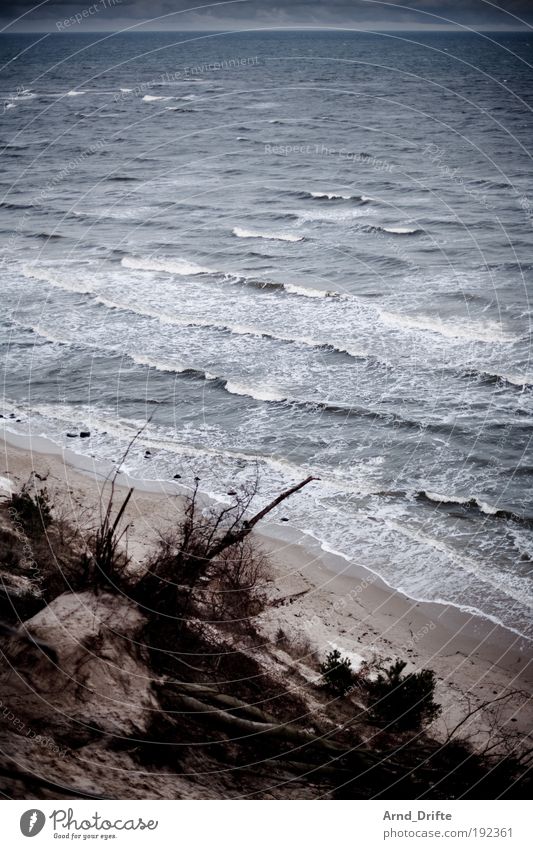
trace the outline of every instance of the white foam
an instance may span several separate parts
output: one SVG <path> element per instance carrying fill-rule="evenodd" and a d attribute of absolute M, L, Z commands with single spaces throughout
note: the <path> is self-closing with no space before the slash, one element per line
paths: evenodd
<path fill-rule="evenodd" d="M 144 365 L 155 369 L 162 372 L 181 373 L 188 370 L 188 367 L 180 363 L 172 363 L 155 359 L 145 355 L 129 354 L 132 360 L 139 365 Z"/>
<path fill-rule="evenodd" d="M 167 101 L 168 100 L 173 99 L 172 97 L 168 96 L 163 96 L 145 95 L 142 99 L 144 103 L 145 102 Z"/>
<path fill-rule="evenodd" d="M 21 101 L 33 99 L 37 96 L 28 89 L 24 89 L 17 95 L 11 97 L 10 100 L 13 101 Z"/>
<path fill-rule="evenodd" d="M 57 288 L 81 294 L 92 294 L 92 290 L 83 285 L 65 281 L 59 278 L 50 270 L 44 267 L 24 266 L 23 271 L 24 276 L 28 278 L 44 281 Z"/>
<path fill-rule="evenodd" d="M 276 233 L 266 232 L 250 231 L 239 227 L 235 227 L 232 232 L 236 236 L 240 238 L 256 238 L 268 240 L 275 240 L 291 242 L 296 242 L 303 241 L 305 237 L 287 233 Z"/>
<path fill-rule="evenodd" d="M 83 91 L 71 90 L 67 92 L 66 96 L 70 97 L 74 97 L 83 95 L 87 92 Z"/>
<path fill-rule="evenodd" d="M 480 510 L 484 513 L 488 515 L 493 515 L 498 512 L 498 508 L 491 505 L 486 502 L 476 500 L 476 504 L 477 503 Z"/>
<path fill-rule="evenodd" d="M 507 382 L 520 387 L 524 387 L 533 385 L 533 374 L 520 375 L 516 374 L 504 374 L 500 375 L 493 375 L 499 377 Z"/>
<path fill-rule="evenodd" d="M 311 196 L 318 199 L 339 199 L 348 200 L 353 197 L 350 195 L 345 195 L 333 193 L 323 192 L 310 192 Z"/>
<path fill-rule="evenodd" d="M 211 269 L 199 265 L 191 261 L 180 258 L 170 259 L 166 258 L 160 259 L 156 259 L 136 257 L 123 257 L 121 261 L 121 266 L 134 270 L 165 272 L 180 275 L 191 275 L 212 273 Z"/>
<path fill-rule="evenodd" d="M 409 329 L 436 333 L 446 338 L 453 339 L 463 339 L 469 341 L 494 342 L 509 343 L 517 340 L 514 335 L 503 330 L 498 323 L 490 321 L 483 324 L 475 322 L 463 322 L 459 321 L 455 323 L 445 322 L 425 315 L 411 316 L 390 312 L 383 310 L 379 310 L 380 317 L 384 324 L 402 329 Z"/>
<path fill-rule="evenodd" d="M 96 295 L 94 301 L 110 309 L 118 309 L 133 312 L 138 315 L 156 319 L 165 324 L 169 324 L 181 327 L 199 327 L 208 328 L 218 331 L 231 333 L 236 335 L 251 336 L 288 343 L 292 343 L 319 348 L 329 347 L 340 353 L 357 358 L 368 356 L 366 352 L 359 348 L 347 346 L 343 343 L 328 339 L 317 339 L 306 336 L 293 336 L 254 326 L 242 324 L 218 323 L 214 320 L 183 316 L 182 318 L 142 305 L 142 307 L 131 302 L 127 302 L 112 300 L 102 295 Z"/>
<path fill-rule="evenodd" d="M 453 495 L 449 496 L 433 492 L 425 491 L 425 496 L 432 501 L 439 503 L 451 503 L 464 504 L 468 503 L 470 499 L 458 496 Z"/>
<path fill-rule="evenodd" d="M 311 288 L 312 287 L 299 286 L 295 284 L 283 284 L 283 287 L 288 293 L 309 298 L 337 298 L 344 299 L 348 297 L 336 292 Z"/>
<path fill-rule="evenodd" d="M 130 88 L 120 88 L 120 91 L 124 93 L 128 93 L 132 92 L 132 89 Z"/>
<path fill-rule="evenodd" d="M 32 325 L 27 328 L 40 337 L 45 339 L 50 342 L 54 344 L 66 345 L 71 344 L 66 340 L 62 339 L 56 336 L 49 331 L 43 329 L 39 326 L 34 326 Z"/>
<path fill-rule="evenodd" d="M 382 227 L 382 230 L 387 233 L 401 235 L 405 235 L 414 234 L 418 232 L 417 228 L 397 227 Z"/>
<path fill-rule="evenodd" d="M 243 384 L 231 381 L 226 381 L 225 389 L 232 394 L 247 396 L 259 401 L 274 402 L 286 401 L 286 397 L 275 390 L 265 387 L 258 388 L 251 388 Z"/>

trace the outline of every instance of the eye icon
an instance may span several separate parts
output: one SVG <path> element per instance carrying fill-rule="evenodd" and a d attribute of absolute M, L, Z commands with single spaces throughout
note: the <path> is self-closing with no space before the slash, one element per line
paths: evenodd
<path fill-rule="evenodd" d="M 31 809 L 22 814 L 20 821 L 20 828 L 23 835 L 27 837 L 33 837 L 40 833 L 45 824 L 46 818 L 43 812 L 37 809 Z"/>

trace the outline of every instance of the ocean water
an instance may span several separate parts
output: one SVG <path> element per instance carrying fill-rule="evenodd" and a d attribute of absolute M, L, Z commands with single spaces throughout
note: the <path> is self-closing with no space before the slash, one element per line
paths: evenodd
<path fill-rule="evenodd" d="M 408 35 L 308 31 L 229 34 L 48 35 L 0 37 L 2 120 L 0 139 L 1 344 L 4 424 L 21 433 L 43 434 L 79 453 L 116 462 L 131 436 L 149 420 L 127 459 L 126 468 L 134 476 L 191 483 L 196 475 L 215 498 L 259 474 L 259 503 L 311 473 L 320 478 L 272 516 L 377 573 L 413 598 L 439 600 L 478 612 L 531 636 L 533 534 L 531 428 L 532 422 L 531 297 L 533 274 L 531 155 L 532 36 Z M 90 428 L 90 440 L 66 436 Z"/>

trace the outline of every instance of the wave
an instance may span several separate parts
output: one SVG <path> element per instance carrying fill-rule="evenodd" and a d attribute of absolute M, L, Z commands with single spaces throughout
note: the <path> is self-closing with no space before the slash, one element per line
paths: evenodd
<path fill-rule="evenodd" d="M 270 240 L 275 240 L 291 242 L 299 242 L 304 240 L 304 236 L 299 236 L 295 234 L 283 233 L 275 233 L 252 231 L 247 230 L 236 226 L 232 231 L 232 234 L 240 238 L 256 238 Z"/>
<path fill-rule="evenodd" d="M 287 396 L 276 390 L 266 387 L 258 388 L 250 388 L 249 386 L 233 381 L 228 380 L 223 383 L 226 391 L 232 394 L 247 396 L 259 401 L 268 402 L 282 402 L 287 400 Z"/>
<path fill-rule="evenodd" d="M 67 97 L 75 97 L 83 95 L 87 92 L 85 91 L 69 90 L 66 94 Z"/>
<path fill-rule="evenodd" d="M 147 102 L 166 101 L 173 99 L 171 96 L 161 96 L 149 95 L 145 95 L 142 99 L 143 102 Z"/>
<path fill-rule="evenodd" d="M 145 354 L 138 354 L 61 338 L 46 329 L 37 326 L 14 322 L 19 326 L 44 339 L 52 344 L 89 348 L 93 348 L 99 352 L 128 358 L 138 365 L 152 368 L 165 373 L 173 373 L 203 381 L 213 381 L 230 394 L 246 396 L 258 401 L 269 402 L 288 402 L 296 405 L 338 412 L 350 412 L 350 408 L 342 408 L 324 403 L 289 398 L 285 392 L 268 387 L 251 387 L 234 380 L 215 375 L 203 369 L 180 362 L 161 359 Z M 182 326 L 203 326 L 246 335 L 253 331 L 249 328 L 236 326 L 232 328 L 201 322 L 189 324 L 185 319 L 182 323 L 179 319 L 175 321 Z M 305 340 L 278 337 L 258 331 L 257 335 L 290 342 L 302 342 Z M 322 344 L 307 339 L 304 343 L 319 347 L 326 347 Z M 107 303 L 129 311 L 136 311 L 125 305 L 116 305 L 111 302 Z M 105 298 L 96 298 L 99 302 L 106 303 Z M 350 356 L 358 357 L 363 355 L 353 352 Z M 335 349 L 341 353 L 350 353 L 346 350 Z M 145 316 L 151 313 L 140 313 Z"/>
<path fill-rule="evenodd" d="M 420 228 L 395 227 L 383 227 L 382 230 L 387 233 L 399 235 L 412 235 L 417 234 L 423 232 Z"/>
<path fill-rule="evenodd" d="M 29 235 L 34 237 L 33 238 L 50 241 L 57 240 L 65 238 L 64 236 L 58 233 L 53 233 L 39 232 L 41 233 L 29 234 Z"/>
<path fill-rule="evenodd" d="M 135 270 L 165 272 L 180 275 L 192 275 L 213 273 L 211 269 L 199 265 L 195 263 L 181 258 L 171 259 L 155 259 L 127 256 L 122 258 L 121 263 L 123 267 Z"/>
<path fill-rule="evenodd" d="M 222 277 L 224 283 L 243 286 L 262 291 L 277 293 L 283 293 L 288 295 L 313 299 L 321 299 L 352 300 L 350 295 L 331 290 L 319 289 L 302 285 L 272 281 L 266 281 L 219 270 L 215 270 L 200 266 L 189 260 L 175 260 L 169 261 L 145 260 L 138 258 L 125 257 L 120 261 L 123 266 L 133 269 L 163 271 L 180 275 L 218 275 Z"/>
<path fill-rule="evenodd" d="M 179 363 L 160 360 L 154 358 L 146 355 L 130 354 L 126 355 L 134 362 L 139 365 L 155 369 L 162 372 L 174 373 L 196 377 L 203 379 L 208 379 L 207 373 L 202 370 Z"/>
<path fill-rule="evenodd" d="M 130 358 L 137 364 L 153 368 L 159 371 L 174 373 L 200 380 L 213 382 L 231 394 L 249 397 L 255 400 L 266 402 L 281 402 L 287 400 L 286 396 L 275 390 L 267 387 L 254 388 L 233 380 L 214 375 L 207 371 L 179 363 L 157 360 L 148 356 L 130 354 Z"/>
<path fill-rule="evenodd" d="M 305 192 L 299 193 L 299 196 L 305 198 L 310 198 L 321 201 L 351 201 L 360 204 L 365 204 L 373 200 L 370 197 L 363 195 L 340 194 L 331 192 Z"/>
<path fill-rule="evenodd" d="M 282 292 L 288 295 L 315 299 L 327 299 L 347 300 L 350 296 L 335 291 L 323 290 L 293 284 L 270 281 L 263 281 L 213 270 L 182 258 L 163 260 L 126 256 L 121 258 L 121 266 L 134 270 L 162 272 L 176 274 L 180 276 L 216 274 L 223 276 L 225 282 L 234 285 L 241 285 L 264 291 Z M 94 289 L 74 283 L 69 283 L 55 276 L 52 270 L 45 268 L 26 266 L 22 270 L 26 277 L 43 280 L 58 288 L 82 294 L 95 295 Z M 103 296 L 98 296 L 100 301 L 111 308 L 132 309 L 130 304 L 121 304 L 108 300 Z M 164 320 L 161 313 L 154 313 L 152 317 L 158 317 Z M 328 346 L 333 343 L 325 342 L 320 344 Z"/>
<path fill-rule="evenodd" d="M 5 209 L 12 210 L 30 210 L 36 208 L 36 204 L 29 203 L 19 203 L 11 201 L 4 201 L 0 203 L 0 207 Z"/>
<path fill-rule="evenodd" d="M 424 231 L 420 228 L 398 227 L 392 226 L 364 225 L 361 229 L 366 232 L 383 233 L 390 235 L 397 235 L 401 236 L 412 235 L 421 235 Z"/>
<path fill-rule="evenodd" d="M 17 94 L 18 95 L 13 95 L 8 98 L 10 102 L 31 100 L 36 98 L 38 96 L 29 89 L 24 89 Z"/>
<path fill-rule="evenodd" d="M 96 295 L 94 301 L 110 309 L 117 309 L 133 313 L 143 317 L 153 318 L 165 324 L 169 324 L 181 327 L 199 327 L 241 336 L 251 336 L 291 344 L 298 344 L 324 351 L 329 351 L 348 356 L 355 359 L 367 358 L 367 353 L 361 349 L 330 340 L 318 340 L 311 337 L 301 336 L 292 336 L 253 326 L 236 324 L 217 323 L 212 320 L 189 317 L 180 318 L 148 307 L 139 308 L 130 302 L 126 303 L 112 300 L 102 295 Z"/>
<path fill-rule="evenodd" d="M 462 372 L 462 376 L 469 378 L 475 378 L 480 379 L 487 383 L 496 385 L 505 386 L 507 385 L 516 388 L 525 389 L 533 386 L 533 374 L 527 374 L 523 375 L 517 374 L 503 374 L 478 370 L 474 369 Z"/>
<path fill-rule="evenodd" d="M 460 322 L 454 323 L 441 321 L 425 315 L 411 316 L 379 309 L 380 319 L 387 325 L 403 329 L 431 332 L 436 333 L 446 338 L 471 341 L 508 343 L 516 341 L 518 337 L 502 329 L 498 323 L 490 321 L 483 324 L 475 322 Z"/>
<path fill-rule="evenodd" d="M 27 330 L 53 344 L 66 345 L 72 344 L 67 340 L 62 339 L 56 336 L 47 330 L 43 330 L 41 327 L 32 325 L 26 325 L 16 322 L 19 326 Z"/>
<path fill-rule="evenodd" d="M 23 266 L 23 275 L 28 278 L 44 281 L 55 287 L 63 290 L 86 295 L 93 294 L 93 290 L 80 284 L 72 283 L 68 283 L 56 277 L 53 272 L 45 268 L 28 266 Z"/>
<path fill-rule="evenodd" d="M 479 499 L 478 497 L 464 497 L 456 495 L 451 495 L 441 494 L 424 490 L 420 490 L 415 494 L 416 500 L 427 501 L 438 504 L 444 504 L 457 505 L 466 509 L 473 509 L 490 517 L 504 519 L 527 525 L 533 526 L 533 517 L 520 515 L 511 510 L 503 508 L 499 508 Z"/>
<path fill-rule="evenodd" d="M 285 283 L 287 284 L 280 284 L 287 293 L 299 296 L 316 299 L 317 298 L 332 298 L 345 300 L 349 297 L 335 291 L 321 290 L 309 287 Z"/>

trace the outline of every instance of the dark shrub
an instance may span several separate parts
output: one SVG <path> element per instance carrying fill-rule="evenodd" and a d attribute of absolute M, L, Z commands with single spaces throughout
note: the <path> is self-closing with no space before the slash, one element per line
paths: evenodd
<path fill-rule="evenodd" d="M 46 488 L 31 491 L 29 484 L 25 484 L 19 492 L 12 495 L 10 505 L 15 514 L 14 519 L 20 523 L 26 534 L 33 537 L 37 536 L 43 533 L 52 521 L 52 513 L 48 493 Z"/>
<path fill-rule="evenodd" d="M 348 658 L 342 658 L 339 650 L 336 649 L 327 654 L 325 661 L 321 665 L 320 669 L 324 679 L 324 686 L 332 695 L 339 696 L 345 696 L 354 684 L 355 676 Z"/>
<path fill-rule="evenodd" d="M 424 724 L 431 722 L 441 712 L 441 707 L 434 702 L 435 674 L 432 670 L 423 669 L 419 672 L 402 675 L 407 662 L 398 660 L 387 669 L 380 672 L 376 680 L 367 680 L 367 687 L 371 700 L 370 717 L 376 724 L 389 726 L 397 730 L 418 729 Z"/>

